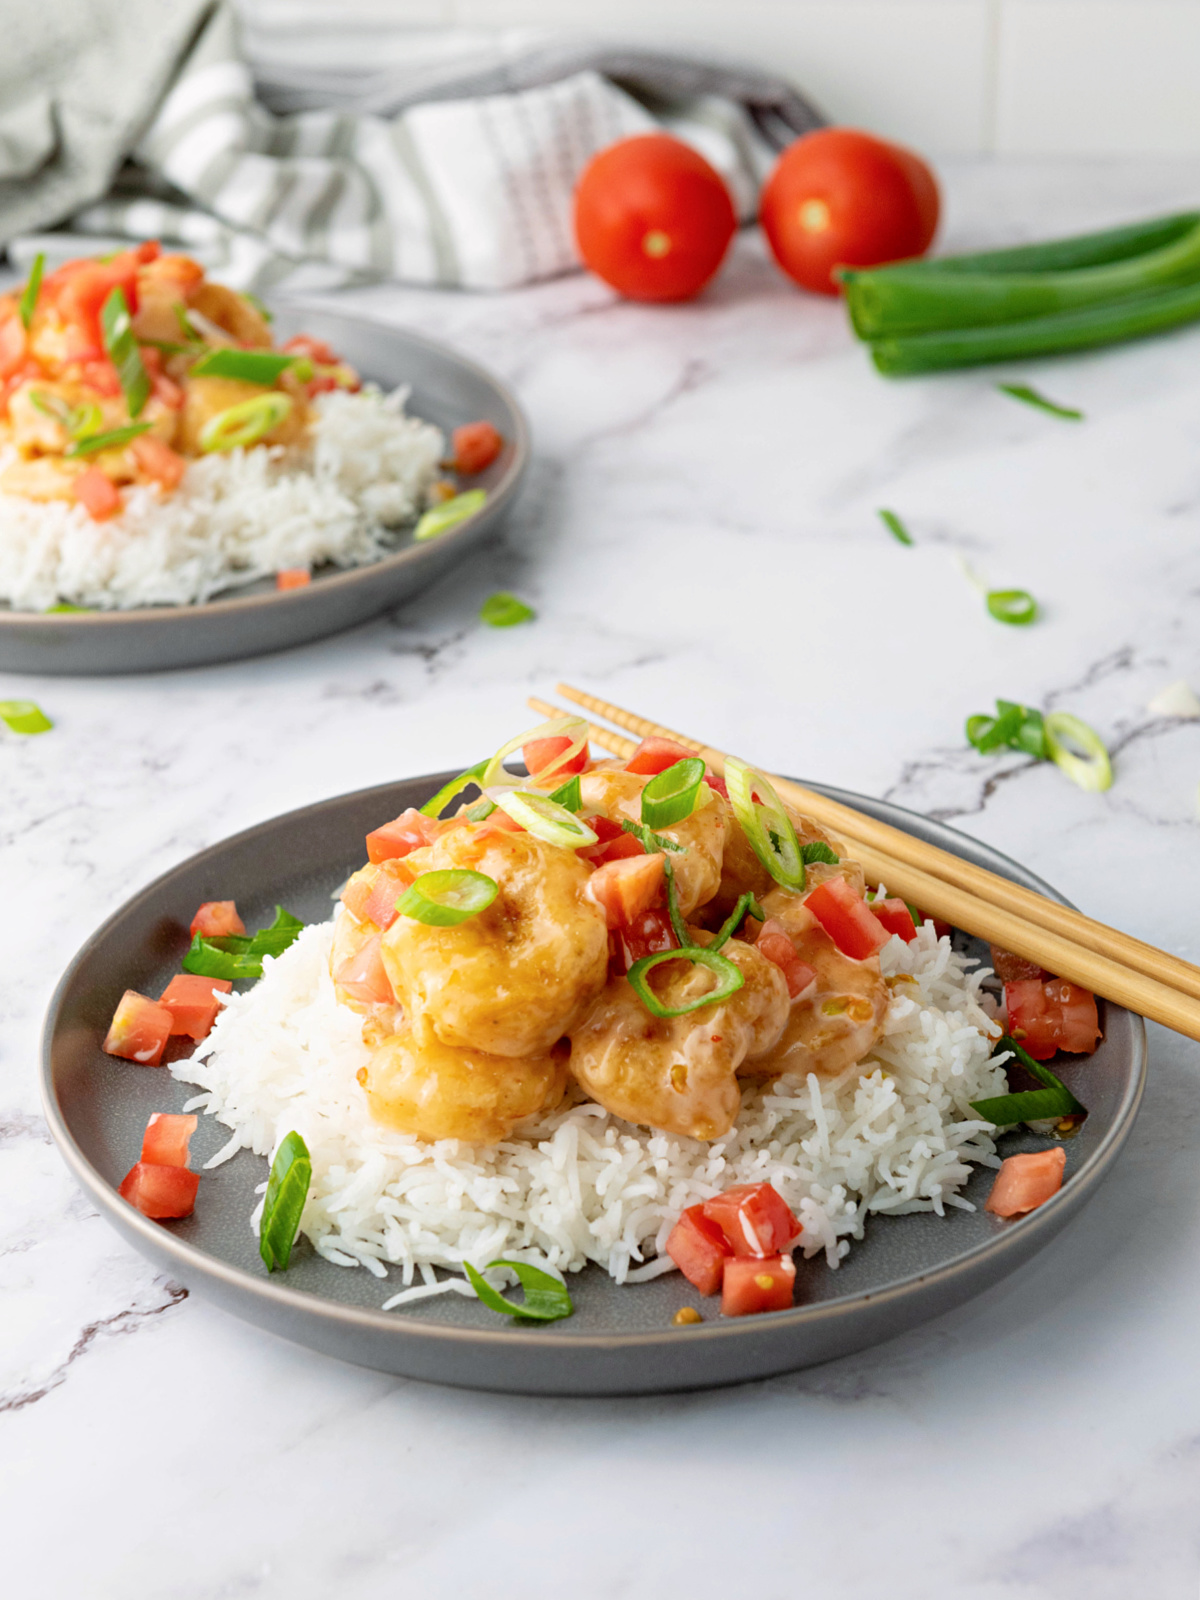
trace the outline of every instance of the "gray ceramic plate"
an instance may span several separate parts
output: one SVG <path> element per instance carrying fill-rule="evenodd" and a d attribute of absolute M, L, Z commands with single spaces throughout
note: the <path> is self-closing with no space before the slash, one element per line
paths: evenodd
<path fill-rule="evenodd" d="M 54 996 L 43 1040 L 43 1091 L 49 1126 L 71 1170 L 102 1212 L 132 1244 L 175 1278 L 258 1326 L 346 1360 L 408 1376 L 477 1388 L 574 1395 L 650 1392 L 737 1382 L 815 1363 L 874 1344 L 952 1308 L 1000 1280 L 1046 1244 L 1089 1199 L 1115 1159 L 1135 1119 L 1146 1071 L 1143 1021 L 1111 1004 L 1104 1008 L 1104 1041 L 1094 1056 L 1055 1066 L 1091 1111 L 1081 1133 L 1067 1145 L 1066 1183 L 1058 1195 L 1026 1219 L 1002 1222 L 981 1211 L 874 1219 L 844 1265 L 832 1272 L 819 1260 L 799 1264 L 795 1309 L 724 1322 L 676 1273 L 639 1286 L 617 1287 L 596 1267 L 571 1278 L 576 1315 L 549 1327 L 504 1326 L 480 1304 L 449 1294 L 385 1314 L 377 1308 L 393 1289 L 361 1270 L 338 1268 L 301 1246 L 286 1276 L 267 1277 L 247 1220 L 267 1164 L 246 1151 L 203 1178 L 196 1214 L 169 1225 L 149 1221 L 120 1199 L 115 1188 L 136 1157 L 149 1113 L 179 1109 L 194 1090 L 159 1072 L 105 1056 L 99 1048 L 116 1002 L 126 987 L 157 995 L 179 966 L 193 909 L 204 900 L 235 897 L 249 926 L 268 920 L 277 901 L 310 922 L 329 916 L 331 892 L 362 862 L 364 833 L 409 805 L 420 804 L 453 774 L 441 774 L 331 799 L 266 823 L 197 855 L 140 893 L 98 931 L 75 959 Z M 1010 860 L 955 831 L 882 802 L 828 789 L 824 791 L 994 871 L 1058 899 L 1047 885 Z M 226 1129 L 204 1117 L 191 1145 L 197 1169 L 226 1141 Z M 675 1329 L 671 1316 L 685 1303 L 701 1309 L 705 1324 Z M 981 1170 L 967 1188 L 968 1197 L 981 1203 L 993 1178 Z M 1006 1151 L 1040 1147 L 1029 1135 L 1010 1135 Z"/>
<path fill-rule="evenodd" d="M 513 504 L 529 460 L 527 421 L 514 397 L 496 378 L 455 351 L 411 333 L 364 318 L 292 301 L 277 304 L 275 330 L 280 341 L 302 330 L 330 343 L 365 376 L 388 388 L 404 382 L 413 386 L 409 410 L 448 431 L 461 423 L 481 419 L 491 420 L 507 441 L 500 459 L 470 483 L 488 490 L 488 503 L 474 516 L 435 540 L 417 545 L 403 532 L 396 553 L 368 566 L 342 571 L 331 567 L 316 573 L 310 586 L 280 593 L 269 579 L 190 607 L 148 607 L 131 611 L 49 615 L 13 611 L 0 603 L 0 669 L 37 674 L 111 674 L 176 668 L 252 656 L 307 642 L 363 621 L 419 592 L 464 558 L 497 526 Z"/>

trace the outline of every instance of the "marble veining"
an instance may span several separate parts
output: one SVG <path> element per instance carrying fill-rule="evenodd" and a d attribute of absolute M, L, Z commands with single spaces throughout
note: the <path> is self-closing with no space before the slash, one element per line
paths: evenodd
<path fill-rule="evenodd" d="M 429 594 L 347 635 L 269 659 L 129 680 L 0 679 L 0 694 L 36 697 L 58 724 L 44 739 L 0 739 L 4 986 L 0 990 L 0 1520 L 6 1593 L 111 1600 L 136 1592 L 174 1600 L 246 1595 L 305 1600 L 574 1593 L 592 1600 L 829 1594 L 841 1600 L 1110 1600 L 1200 1597 L 1200 1400 L 1194 1380 L 1200 1301 L 1200 1047 L 1153 1027 L 1146 1106 L 1120 1164 L 1081 1219 L 1024 1271 L 953 1314 L 877 1350 L 733 1391 L 629 1401 L 528 1400 L 444 1390 L 345 1367 L 255 1332 L 166 1280 L 120 1242 L 78 1192 L 46 1136 L 34 1083 L 40 1020 L 58 975 L 82 940 L 136 888 L 219 837 L 321 796 L 470 761 L 531 719 L 522 702 L 565 676 L 785 771 L 875 793 L 960 826 L 1026 862 L 1089 912 L 1197 960 L 1199 722 L 1151 715 L 1146 704 L 1167 682 L 1200 679 L 1195 610 L 1200 590 L 1200 331 L 1077 359 L 900 384 L 878 379 L 847 335 L 839 307 L 794 294 L 746 235 L 713 291 L 692 307 L 629 307 L 580 276 L 503 297 L 366 288 L 345 301 L 460 346 L 507 377 L 530 412 L 536 447 L 527 493 L 501 538 Z M 948 246 L 968 248 L 1108 223 L 1194 203 L 1196 163 L 999 163 L 948 166 Z M 1014 754 L 982 759 L 963 743 L 962 723 L 1000 695 L 1078 712 L 1110 741 L 1118 780 L 1106 796 L 1083 796 L 1053 769 Z M 1029 587 L 1045 608 L 1035 628 L 1005 629 L 988 618 L 955 556 L 996 585 Z M 1021 407 L 996 391 L 997 376 L 1028 382 L 1087 413 L 1076 425 Z M 538 608 L 534 625 L 492 632 L 476 620 L 481 601 L 511 587 Z M 917 546 L 901 549 L 877 520 L 882 505 L 904 516 Z"/>

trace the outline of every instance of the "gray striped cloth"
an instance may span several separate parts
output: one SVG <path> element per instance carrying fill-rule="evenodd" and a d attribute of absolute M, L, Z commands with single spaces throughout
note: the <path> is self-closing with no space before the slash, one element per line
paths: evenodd
<path fill-rule="evenodd" d="M 19 266 L 43 248 L 52 260 L 132 239 L 156 238 L 194 255 L 225 281 L 249 289 L 319 290 L 379 278 L 476 289 L 502 289 L 563 273 L 577 264 L 571 233 L 571 197 L 578 174 L 594 152 L 625 136 L 664 127 L 699 148 L 727 179 L 742 217 L 753 215 L 759 186 L 778 149 L 821 121 L 814 109 L 786 84 L 753 70 L 524 32 L 490 34 L 426 31 L 416 34 L 355 21 L 352 3 L 332 9 L 322 27 L 307 4 L 293 18 L 276 6 L 273 28 L 253 22 L 243 37 L 230 6 L 203 0 L 0 0 L 0 27 L 21 15 L 0 69 L 0 239 Z M 46 36 L 60 48 L 57 71 L 46 65 Z"/>

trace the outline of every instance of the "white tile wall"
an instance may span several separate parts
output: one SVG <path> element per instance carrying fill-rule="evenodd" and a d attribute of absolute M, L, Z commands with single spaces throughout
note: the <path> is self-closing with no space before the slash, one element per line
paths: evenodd
<path fill-rule="evenodd" d="M 347 14 L 399 27 L 461 26 L 491 28 L 531 25 L 740 56 L 792 77 L 833 120 L 864 126 L 935 153 L 1007 152 L 1025 154 L 1194 154 L 1200 151 L 1200 0 L 240 0 L 251 15 Z"/>

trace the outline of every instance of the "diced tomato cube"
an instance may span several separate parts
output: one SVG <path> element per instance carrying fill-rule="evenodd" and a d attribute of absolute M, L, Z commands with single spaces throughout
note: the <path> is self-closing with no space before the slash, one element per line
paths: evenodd
<path fill-rule="evenodd" d="M 475 474 L 483 471 L 500 455 L 504 444 L 503 437 L 491 422 L 482 420 L 456 427 L 452 432 L 453 468 L 461 474 Z"/>
<path fill-rule="evenodd" d="M 721 1309 L 722 1315 L 734 1316 L 787 1309 L 792 1306 L 796 1268 L 790 1256 L 780 1255 L 763 1259 L 747 1257 L 733 1258 L 726 1262 L 723 1279 Z"/>
<path fill-rule="evenodd" d="M 90 258 L 68 262 L 45 279 L 42 291 L 50 302 L 55 304 L 62 319 L 74 336 L 69 358 L 84 359 L 83 351 L 100 355 L 104 350 L 101 323 L 101 309 L 114 287 L 121 287 L 131 316 L 138 311 L 137 270 L 141 264 L 135 251 L 123 251 L 106 261 Z"/>
<path fill-rule="evenodd" d="M 590 880 L 587 892 L 605 911 L 607 926 L 611 929 L 630 926 L 636 917 L 653 906 L 661 897 L 664 880 L 664 856 L 660 853 L 648 855 L 643 852 L 637 856 L 609 861 L 599 867 Z"/>
<path fill-rule="evenodd" d="M 334 974 L 334 981 L 354 998 L 366 1004 L 391 1003 L 395 998 L 381 955 L 381 935 L 377 934 L 371 937 L 356 954 L 346 959 Z"/>
<path fill-rule="evenodd" d="M 184 389 L 172 379 L 166 375 L 162 368 L 162 355 L 155 347 L 141 346 L 142 360 L 151 382 L 152 396 L 173 410 L 181 410 L 186 398 Z M 174 474 L 175 467 L 168 457 L 159 455 L 153 447 L 159 444 L 185 468 L 187 463 L 163 441 L 152 435 L 142 435 L 141 440 L 151 444 L 151 459 L 156 459 L 167 472 Z M 148 466 L 144 468 L 148 475 L 155 476 Z"/>
<path fill-rule="evenodd" d="M 232 981 L 191 974 L 180 974 L 173 978 L 159 999 L 159 1003 L 172 1012 L 171 1035 L 188 1035 L 196 1040 L 204 1039 L 211 1030 L 221 1005 L 215 994 L 232 992 Z"/>
<path fill-rule="evenodd" d="M 653 776 L 676 764 L 680 760 L 693 758 L 696 754 L 695 750 L 658 736 L 650 736 L 643 739 L 626 766 L 626 770 L 633 773 Z"/>
<path fill-rule="evenodd" d="M 726 800 L 729 798 L 727 785 L 724 778 L 716 774 L 710 770 L 706 770 L 705 781 L 712 790 Z"/>
<path fill-rule="evenodd" d="M 306 587 L 311 584 L 311 572 L 305 568 L 280 569 L 276 574 L 276 586 L 277 590 L 283 591 Z"/>
<path fill-rule="evenodd" d="M 531 776 L 536 776 L 567 750 L 576 741 L 564 735 L 531 740 L 522 747 L 523 760 Z M 571 776 L 584 773 L 590 760 L 587 743 L 567 761 L 556 768 L 552 776 L 557 783 L 564 782 Z"/>
<path fill-rule="evenodd" d="M 205 938 L 214 938 L 245 934 L 245 926 L 239 915 L 234 901 L 204 902 L 193 916 L 189 931 L 193 936 L 199 934 Z"/>
<path fill-rule="evenodd" d="M 115 1012 L 102 1048 L 108 1054 L 149 1066 L 159 1066 L 166 1042 L 171 1033 L 174 1019 L 170 1009 L 132 990 L 125 992 Z"/>
<path fill-rule="evenodd" d="M 721 1228 L 705 1216 L 703 1204 L 698 1204 L 684 1209 L 666 1242 L 666 1251 L 685 1277 L 704 1295 L 712 1295 L 720 1291 L 726 1261 L 733 1255 Z"/>
<path fill-rule="evenodd" d="M 806 990 L 816 977 L 815 969 L 800 958 L 785 925 L 780 920 L 772 918 L 763 924 L 755 944 L 761 954 L 780 968 L 787 983 L 789 998 L 795 998 Z"/>
<path fill-rule="evenodd" d="M 610 861 L 629 858 L 646 853 L 642 844 L 634 835 L 624 831 L 619 823 L 604 816 L 596 815 L 584 819 L 597 835 L 598 843 L 575 852 L 578 857 L 598 866 Z"/>
<path fill-rule="evenodd" d="M 119 513 L 124 504 L 119 490 L 99 467 L 93 465 L 86 468 L 74 477 L 71 484 L 71 491 L 76 502 L 82 506 L 95 521 L 106 520 Z"/>
<path fill-rule="evenodd" d="M 200 1175 L 180 1166 L 151 1164 L 139 1161 L 126 1176 L 119 1187 L 120 1195 L 146 1216 L 156 1220 L 186 1217 L 193 1212 Z"/>
<path fill-rule="evenodd" d="M 188 1164 L 190 1139 L 198 1126 L 196 1115 L 155 1113 L 149 1119 L 143 1140 L 140 1161 L 152 1165 L 186 1168 Z"/>
<path fill-rule="evenodd" d="M 843 876 L 837 874 L 822 882 L 805 897 L 804 903 L 843 953 L 853 959 L 862 960 L 875 953 L 886 943 L 889 936 L 862 897 L 858 895 Z"/>
<path fill-rule="evenodd" d="M 676 948 L 677 944 L 667 910 L 651 909 L 638 914 L 630 924 L 612 932 L 609 951 L 617 958 L 613 962 L 618 972 L 625 972 L 637 961 L 649 955 Z"/>
<path fill-rule="evenodd" d="M 437 834 L 438 825 L 434 819 L 426 817 L 414 808 L 409 808 L 399 816 L 366 836 L 366 847 L 370 862 L 377 864 L 385 860 L 402 858 L 412 851 L 432 843 Z"/>
<path fill-rule="evenodd" d="M 984 1209 L 1000 1217 L 1023 1215 L 1041 1205 L 1061 1189 L 1066 1157 L 1065 1147 L 1059 1145 L 1047 1150 L 1012 1156 L 1003 1161 Z"/>
<path fill-rule="evenodd" d="M 1097 1006 L 1094 995 L 1082 987 L 1058 978 L 1043 982 L 1033 978 L 1004 984 L 1010 1035 L 1036 1060 L 1047 1060 L 1059 1049 L 1074 1053 L 1092 1053 L 1100 1037 Z"/>
<path fill-rule="evenodd" d="M 394 858 L 380 863 L 372 888 L 364 903 L 363 916 L 375 924 L 382 930 L 386 930 L 397 920 L 398 914 L 395 904 L 415 880 L 416 874 L 414 870 L 407 867 L 401 859 Z"/>
<path fill-rule="evenodd" d="M 0 305 L 0 346 L 0 377 L 6 378 L 20 371 L 25 363 L 27 351 L 27 335 L 14 301 L 7 298 Z"/>
<path fill-rule="evenodd" d="M 704 1216 L 721 1228 L 734 1255 L 764 1257 L 783 1253 L 801 1231 L 799 1223 L 772 1183 L 733 1186 L 704 1203 Z"/>
<path fill-rule="evenodd" d="M 916 937 L 916 926 L 906 903 L 901 898 L 890 897 L 875 900 L 870 907 L 872 913 L 882 925 L 888 935 L 897 935 L 905 942 L 912 942 Z"/>
<path fill-rule="evenodd" d="M 143 435 L 133 441 L 130 448 L 138 467 L 144 475 L 168 491 L 174 490 L 182 480 L 187 468 L 186 459 L 160 439 L 151 435 Z"/>

